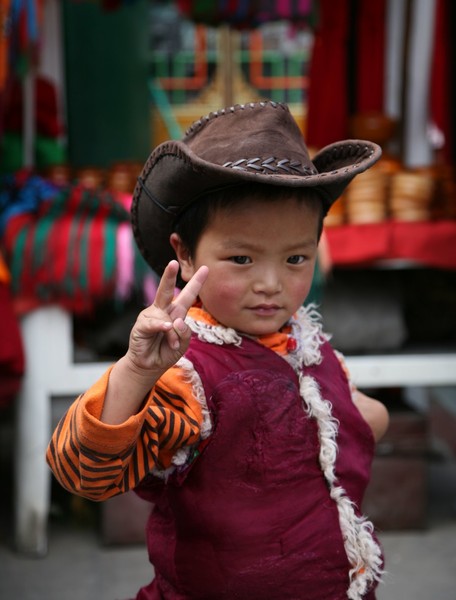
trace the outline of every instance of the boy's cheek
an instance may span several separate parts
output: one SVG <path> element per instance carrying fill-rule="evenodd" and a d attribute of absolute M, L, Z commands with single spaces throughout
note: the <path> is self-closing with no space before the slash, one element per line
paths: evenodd
<path fill-rule="evenodd" d="M 208 278 L 202 291 L 214 301 L 226 304 L 233 300 L 239 299 L 239 290 L 233 285 L 221 279 L 216 280 Z"/>

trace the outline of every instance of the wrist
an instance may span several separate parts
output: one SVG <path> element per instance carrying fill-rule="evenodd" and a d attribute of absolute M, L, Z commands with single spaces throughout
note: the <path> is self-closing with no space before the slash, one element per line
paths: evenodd
<path fill-rule="evenodd" d="M 135 362 L 134 358 L 127 352 L 117 363 L 115 367 L 119 374 L 125 382 L 128 387 L 135 389 L 139 389 L 144 392 L 149 391 L 163 374 L 163 370 L 155 368 L 151 369 L 142 367 Z"/>
<path fill-rule="evenodd" d="M 123 423 L 131 416 L 138 413 L 160 376 L 138 368 L 126 355 L 118 360 L 111 371 L 100 420 L 103 422 L 113 425 Z"/>

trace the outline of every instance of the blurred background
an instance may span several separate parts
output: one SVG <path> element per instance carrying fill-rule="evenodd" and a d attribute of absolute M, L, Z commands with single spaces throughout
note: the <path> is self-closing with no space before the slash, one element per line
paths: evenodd
<path fill-rule="evenodd" d="M 98 506 L 69 495 L 53 483 L 43 456 L 53 428 L 71 401 L 97 378 L 127 347 L 129 331 L 138 311 L 154 298 L 156 279 L 139 254 L 132 239 L 129 210 L 136 179 L 151 150 L 164 140 L 180 138 L 193 121 L 222 107 L 266 99 L 288 103 L 304 135 L 311 155 L 329 143 L 348 138 L 373 140 L 382 146 L 384 156 L 370 171 L 357 177 L 327 215 L 314 282 L 308 302 L 316 303 L 335 347 L 345 354 L 355 384 L 386 403 L 391 413 L 391 429 L 378 447 L 364 510 L 378 527 L 386 551 L 388 576 L 378 598 L 453 600 L 456 581 L 456 138 L 455 107 L 456 5 L 449 0 L 195 0 L 0 0 L 0 480 L 0 596 L 39 600 L 128 597 L 150 578 L 142 530 L 149 507 L 131 493 Z"/>

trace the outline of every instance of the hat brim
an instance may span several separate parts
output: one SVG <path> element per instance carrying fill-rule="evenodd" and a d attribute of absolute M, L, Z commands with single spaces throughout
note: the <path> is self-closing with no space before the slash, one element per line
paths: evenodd
<path fill-rule="evenodd" d="M 252 182 L 294 188 L 312 188 L 320 195 L 326 212 L 354 177 L 374 164 L 381 156 L 381 148 L 372 142 L 359 140 L 347 140 L 328 145 L 317 153 L 313 159 L 317 174 L 301 175 L 250 172 L 241 168 L 230 168 L 203 160 L 181 141 L 171 141 L 163 143 L 152 152 L 144 167 L 134 191 L 131 213 L 133 231 L 138 248 L 145 259 L 157 274 L 161 274 L 174 255 L 169 240 L 176 217 L 197 200 L 211 191 Z"/>

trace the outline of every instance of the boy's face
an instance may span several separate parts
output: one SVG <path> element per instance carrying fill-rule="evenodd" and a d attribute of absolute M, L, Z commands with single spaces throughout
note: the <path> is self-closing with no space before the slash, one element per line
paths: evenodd
<path fill-rule="evenodd" d="M 237 204 L 233 210 L 218 210 L 203 233 L 197 245 L 195 255 L 191 257 L 174 241 L 173 245 L 178 255 L 184 280 L 188 281 L 201 265 L 209 266 L 209 275 L 200 293 L 200 298 L 205 309 L 222 324 L 244 333 L 256 336 L 272 333 L 280 329 L 302 304 L 310 290 L 317 253 L 317 237 L 319 216 L 316 210 L 305 203 L 292 198 L 283 201 L 255 201 Z"/>

